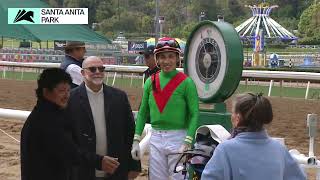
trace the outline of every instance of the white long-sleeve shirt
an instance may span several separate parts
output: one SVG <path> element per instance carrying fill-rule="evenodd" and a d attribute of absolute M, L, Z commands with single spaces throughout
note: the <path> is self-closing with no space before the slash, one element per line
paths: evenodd
<path fill-rule="evenodd" d="M 70 75 L 72 79 L 72 83 L 78 85 L 80 85 L 83 81 L 83 77 L 81 73 L 82 68 L 75 64 L 71 64 L 67 67 L 66 71 L 69 75 L 70 73 Z"/>

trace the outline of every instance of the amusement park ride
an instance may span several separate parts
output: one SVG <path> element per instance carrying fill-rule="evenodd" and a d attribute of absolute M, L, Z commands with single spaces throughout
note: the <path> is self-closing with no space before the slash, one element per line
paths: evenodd
<path fill-rule="evenodd" d="M 254 52 L 252 56 L 252 63 L 251 61 L 252 66 L 258 66 L 262 67 L 266 66 L 265 40 L 269 42 L 276 41 L 288 42 L 299 39 L 270 17 L 270 14 L 273 9 L 279 7 L 276 5 L 270 5 L 264 2 L 258 5 L 252 5 L 254 6 L 249 5 L 245 6 L 250 8 L 252 12 L 252 17 L 248 19 L 237 27 L 236 26 L 236 30 L 240 36 L 243 41 L 248 41 L 252 44 L 254 44 Z"/>

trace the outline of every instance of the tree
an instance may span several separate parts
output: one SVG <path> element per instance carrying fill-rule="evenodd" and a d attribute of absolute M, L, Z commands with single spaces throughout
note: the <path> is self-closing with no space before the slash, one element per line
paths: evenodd
<path fill-rule="evenodd" d="M 115 8 L 113 7 L 115 7 L 112 1 L 101 1 L 99 5 L 98 6 L 96 13 L 96 20 L 99 22 L 103 21 L 103 20 L 113 16 L 116 12 L 115 13 Z"/>
<path fill-rule="evenodd" d="M 301 41 L 298 43 L 304 44 L 320 44 L 320 3 L 318 3 L 312 5 L 303 12 L 300 18 L 300 21 L 298 26 L 299 28 L 299 33 L 303 35 L 304 38 L 300 40 Z"/>
<path fill-rule="evenodd" d="M 299 28 L 299 32 L 307 37 L 313 37 L 320 32 L 320 13 L 319 15 L 320 7 L 320 3 L 318 3 L 313 5 L 312 5 L 303 12 L 300 18 L 300 21 L 298 26 Z"/>

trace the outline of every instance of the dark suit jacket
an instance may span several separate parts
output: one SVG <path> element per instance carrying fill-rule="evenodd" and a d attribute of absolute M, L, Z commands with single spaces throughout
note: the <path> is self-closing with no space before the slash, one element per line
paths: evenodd
<path fill-rule="evenodd" d="M 109 156 L 118 158 L 120 165 L 114 174 L 108 177 L 111 180 L 127 180 L 128 171 L 141 171 L 140 162 L 132 160 L 131 151 L 135 127 L 133 115 L 127 96 L 123 91 L 104 85 L 103 87 L 105 110 L 106 123 L 107 141 L 107 155 Z M 80 86 L 72 90 L 69 101 L 68 112 L 73 122 L 76 136 L 76 141 L 82 150 L 92 152 L 96 152 L 96 136 L 94 122 L 85 86 L 83 82 Z M 88 162 L 81 165 L 82 166 L 77 167 L 75 180 L 94 180 L 95 176 L 95 169 L 89 166 L 94 165 L 96 169 L 101 170 L 101 163 L 103 156 L 95 155 L 87 158 Z"/>
<path fill-rule="evenodd" d="M 71 126 L 68 125 L 68 120 L 65 115 L 65 111 L 53 103 L 43 99 L 38 101 L 36 105 L 27 119 L 22 129 L 21 136 L 21 179 L 24 180 L 69 180 L 72 166 L 79 163 L 81 160 L 81 154 L 73 141 L 71 133 Z"/>

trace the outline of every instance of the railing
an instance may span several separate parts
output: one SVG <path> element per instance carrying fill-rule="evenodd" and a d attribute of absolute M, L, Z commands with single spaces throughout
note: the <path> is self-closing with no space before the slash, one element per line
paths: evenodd
<path fill-rule="evenodd" d="M 0 108 L 0 118 L 8 119 L 12 119 L 25 121 L 30 114 L 32 112 L 28 111 L 16 110 Z M 146 124 L 143 132 L 145 135 L 144 137 L 139 144 L 140 146 L 141 152 L 140 150 L 141 156 L 145 154 L 143 153 L 148 149 L 149 145 L 149 141 L 151 136 L 151 126 L 150 124 Z M 20 143 L 20 141 L 15 138 L 0 128 L 0 131 L 16 142 Z M 136 119 L 137 113 L 137 111 L 134 111 L 132 112 L 135 119 Z"/>
<path fill-rule="evenodd" d="M 311 83 L 320 83 L 320 73 L 302 72 L 296 72 L 274 71 L 265 71 L 247 70 L 243 70 L 242 74 L 242 78 L 244 81 L 244 83 L 247 87 L 250 79 L 268 81 L 269 85 L 268 96 L 271 96 L 272 89 L 275 81 L 280 81 L 280 89 L 282 89 L 285 81 L 297 81 L 306 83 L 305 98 L 306 100 L 308 97 Z M 107 81 L 109 81 L 109 78 L 112 78 L 112 85 L 115 85 L 116 78 L 119 74 L 116 73 L 131 73 L 131 75 L 125 75 L 131 78 L 130 84 L 132 84 L 132 79 L 134 78 L 134 74 L 139 74 L 139 76 L 146 70 L 147 66 L 132 66 L 110 65 L 105 65 L 107 74 Z M 23 76 L 23 68 L 31 68 L 42 69 L 52 67 L 58 67 L 61 65 L 58 63 L 22 63 L 14 62 L 0 61 L 0 66 L 9 67 L 16 67 L 21 68 L 22 74 Z M 5 78 L 7 69 L 3 68 L 2 70 L 3 72 L 2 76 Z M 143 78 L 145 77 L 141 77 L 141 87 L 143 87 Z M 177 69 L 180 71 L 183 71 L 182 67 Z M 114 73 L 110 75 L 109 72 L 114 72 Z"/>
<path fill-rule="evenodd" d="M 311 82 L 320 83 L 320 73 L 298 72 L 293 72 L 271 71 L 264 71 L 244 70 L 242 74 L 242 79 L 244 79 L 246 85 L 250 79 L 253 79 L 265 81 L 270 81 L 269 87 L 269 91 L 268 95 L 270 96 L 273 84 L 275 80 L 280 82 L 281 87 L 284 81 L 298 81 L 307 82 L 306 97 L 307 99 L 308 95 L 309 89 Z M 22 63 L 12 62 L 0 61 L 0 65 L 6 68 L 2 68 L 3 74 L 10 68 L 20 68 L 20 72 L 25 68 L 31 68 L 42 69 L 52 67 L 58 67 L 61 65 L 58 63 Z M 114 72 L 113 79 L 113 85 L 118 72 L 119 73 L 136 73 L 141 74 L 148 67 L 142 66 L 127 66 L 109 65 L 105 65 L 106 69 L 106 72 Z M 25 120 L 30 113 L 29 111 L 22 111 L 18 110 L 4 109 L 0 108 L 0 118 L 5 118 L 14 119 Z M 146 134 L 145 138 L 140 142 L 140 145 L 142 154 L 148 147 L 150 135 L 150 125 L 147 125 L 144 130 Z M 304 168 L 313 168 L 320 169 L 318 160 L 316 164 L 310 165 L 311 164 L 304 165 Z M 320 173 L 317 171 L 317 179 L 320 179 Z M 4 133 L 9 137 L 11 136 L 0 129 Z M 14 137 L 10 137 L 14 140 L 17 141 Z M 181 68 L 177 70 L 184 71 Z M 138 112 L 134 112 L 135 115 Z"/>

